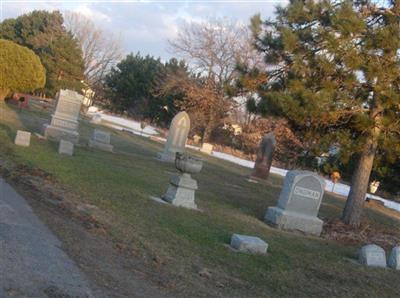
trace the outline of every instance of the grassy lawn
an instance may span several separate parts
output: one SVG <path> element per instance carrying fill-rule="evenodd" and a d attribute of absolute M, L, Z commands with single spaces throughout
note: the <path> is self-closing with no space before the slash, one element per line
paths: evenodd
<path fill-rule="evenodd" d="M 175 296 L 267 297 L 276 296 L 305 297 L 325 295 L 343 297 L 400 297 L 400 271 L 368 268 L 355 264 L 353 260 L 357 258 L 358 246 L 344 245 L 323 238 L 309 237 L 277 230 L 263 223 L 263 218 L 267 207 L 276 204 L 283 178 L 276 176 L 271 177 L 271 185 L 249 183 L 244 177 L 250 173 L 250 169 L 211 157 L 204 156 L 205 162 L 202 172 L 193 177 L 198 180 L 199 188 L 196 194 L 196 202 L 202 212 L 187 210 L 157 203 L 149 199 L 149 195 L 160 196 L 166 191 L 170 175 L 175 170 L 172 164 L 160 162 L 154 158 L 162 149 L 162 144 L 140 137 L 121 132 L 113 132 L 112 139 L 116 154 L 91 149 L 86 146 L 87 140 L 94 126 L 84 121 L 80 121 L 81 146 L 76 148 L 74 157 L 57 155 L 57 144 L 33 136 L 29 148 L 16 147 L 12 144 L 17 128 L 40 133 L 42 124 L 49 121 L 50 116 L 47 112 L 31 111 L 20 111 L 0 103 L 0 153 L 3 160 L 11 158 L 21 164 L 42 169 L 52 174 L 71 192 L 78 195 L 83 202 L 95 205 L 108 215 L 100 219 L 107 225 L 113 238 L 128 244 L 141 252 L 154 254 L 169 274 L 176 290 Z M 235 253 L 227 247 L 232 233 L 242 233 L 260 237 L 269 244 L 268 256 L 261 256 Z M 343 207 L 343 200 L 325 194 L 319 216 L 323 219 L 338 217 Z M 366 216 L 372 223 L 399 233 L 399 221 L 368 209 Z M 198 275 L 205 267 L 211 274 L 211 278 Z"/>

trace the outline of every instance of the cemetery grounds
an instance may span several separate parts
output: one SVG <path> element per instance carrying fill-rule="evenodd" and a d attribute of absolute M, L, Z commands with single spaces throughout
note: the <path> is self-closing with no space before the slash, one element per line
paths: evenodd
<path fill-rule="evenodd" d="M 86 144 L 95 126 L 83 117 L 80 122 L 80 146 L 75 148 L 74 157 L 57 154 L 58 144 L 42 139 L 33 133 L 30 148 L 16 147 L 13 143 L 17 128 L 40 134 L 43 123 L 49 123 L 51 111 L 22 110 L 0 103 L 0 174 L 25 197 L 37 214 L 63 242 L 63 248 L 89 279 L 96 292 L 107 297 L 144 297 L 148 296 L 173 297 L 318 297 L 325 295 L 331 297 L 400 297 L 400 272 L 388 269 L 368 268 L 357 264 L 357 256 L 360 246 L 373 241 L 385 248 L 387 253 L 393 245 L 400 242 L 400 215 L 375 204 L 366 208 L 362 229 L 355 231 L 342 230 L 334 219 L 339 219 L 344 203 L 344 199 L 325 193 L 318 217 L 330 222 L 320 238 L 276 230 L 262 222 L 268 206 L 276 205 L 283 178 L 272 175 L 268 184 L 250 183 L 246 178 L 251 169 L 191 151 L 205 159 L 203 171 L 193 177 L 198 181 L 199 189 L 196 193 L 196 203 L 202 211 L 188 210 L 154 202 L 148 196 L 161 196 L 167 189 L 170 175 L 176 171 L 173 164 L 160 162 L 155 158 L 163 147 L 161 143 L 125 132 L 111 131 L 115 154 L 89 148 Z M 232 233 L 258 236 L 269 244 L 267 256 L 243 254 L 232 251 L 228 246 Z"/>

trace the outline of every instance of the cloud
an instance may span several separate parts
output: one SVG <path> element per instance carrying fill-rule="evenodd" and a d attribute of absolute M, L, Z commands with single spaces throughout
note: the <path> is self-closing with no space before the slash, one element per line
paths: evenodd
<path fill-rule="evenodd" d="M 168 60 L 172 55 L 166 50 L 169 40 L 174 39 L 183 23 L 188 22 L 201 22 L 214 18 L 225 18 L 248 25 L 250 17 L 257 13 L 261 13 L 262 18 L 272 17 L 277 3 L 284 4 L 288 1 L 268 1 L 264 2 L 259 1 L 211 2 L 190 1 L 180 2 L 156 1 L 152 2 L 112 3 L 82 1 L 81 3 L 64 1 L 47 3 L 41 2 L 14 3 L 8 2 L 3 4 L 3 12 L 4 18 L 15 17 L 21 14 L 37 9 L 57 10 L 64 11 L 69 10 L 81 13 L 90 19 L 104 30 L 122 38 L 124 48 L 126 53 L 139 51 L 143 54 L 150 54 Z"/>
<path fill-rule="evenodd" d="M 87 18 L 97 23 L 106 22 L 110 23 L 111 21 L 112 23 L 112 18 L 108 15 L 107 14 L 92 8 L 86 5 L 80 5 L 73 9 L 74 12 L 79 13 L 83 15 Z"/>

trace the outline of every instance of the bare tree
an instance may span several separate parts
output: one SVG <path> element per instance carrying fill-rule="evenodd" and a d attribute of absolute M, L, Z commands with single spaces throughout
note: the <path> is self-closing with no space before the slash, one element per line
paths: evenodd
<path fill-rule="evenodd" d="M 101 82 L 107 73 L 122 57 L 122 48 L 120 38 L 104 31 L 93 23 L 90 19 L 79 13 L 71 12 L 66 12 L 64 15 L 64 23 L 66 27 L 80 43 L 82 49 L 85 68 L 85 73 L 86 81 L 91 88 L 95 87 Z"/>
<path fill-rule="evenodd" d="M 242 24 L 225 19 L 216 19 L 201 23 L 194 22 L 184 24 L 180 30 L 176 39 L 169 41 L 170 52 L 188 61 L 193 71 L 200 74 L 203 79 L 203 83 L 187 84 L 183 82 L 176 84 L 178 80 L 169 80 L 179 86 L 187 96 L 181 107 L 191 111 L 193 115 L 205 114 L 202 120 L 195 123 L 203 126 L 203 141 L 208 141 L 214 128 L 222 124 L 228 115 L 232 118 L 240 119 L 234 115 L 243 113 L 244 101 L 234 97 L 234 92 L 228 92 L 234 88 L 234 82 L 239 76 L 238 65 L 244 65 L 248 68 L 260 67 L 265 64 L 260 56 L 253 46 L 253 37 L 249 28 Z"/>
<path fill-rule="evenodd" d="M 235 77 L 237 66 L 239 64 L 245 64 L 253 67 L 264 62 L 262 60 L 253 47 L 252 36 L 248 27 L 241 24 L 225 19 L 215 19 L 206 22 L 200 23 L 193 22 L 184 24 L 175 40 L 169 41 L 170 51 L 175 54 L 182 57 L 190 63 L 194 70 L 203 74 L 219 83 L 219 85 L 230 84 Z"/>

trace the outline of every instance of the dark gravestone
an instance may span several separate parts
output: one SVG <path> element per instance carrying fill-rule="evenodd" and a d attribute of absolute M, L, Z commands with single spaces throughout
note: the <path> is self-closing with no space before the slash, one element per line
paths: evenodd
<path fill-rule="evenodd" d="M 272 132 L 265 135 L 262 140 L 259 147 L 253 171 L 250 178 L 254 178 L 266 180 L 268 178 L 270 170 L 272 163 L 276 142 L 274 134 Z"/>

